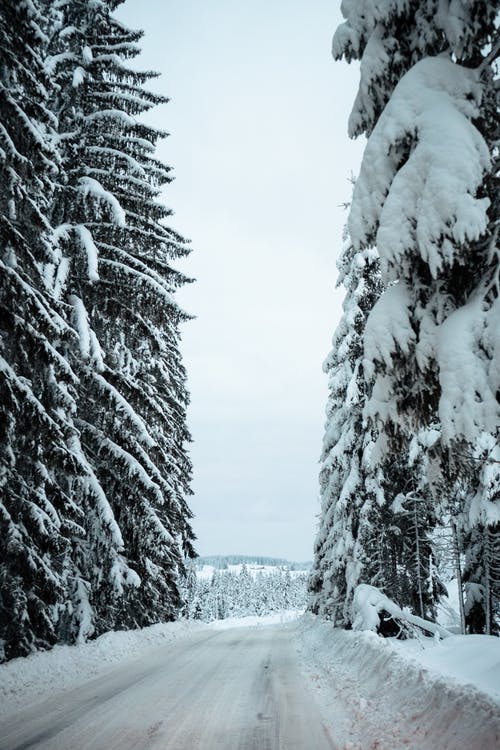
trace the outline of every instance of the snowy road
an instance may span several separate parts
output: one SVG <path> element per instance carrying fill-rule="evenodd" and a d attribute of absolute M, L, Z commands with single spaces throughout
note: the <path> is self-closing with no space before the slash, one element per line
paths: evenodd
<path fill-rule="evenodd" d="M 335 746 L 324 727 L 317 707 L 300 672 L 291 632 L 283 627 L 238 628 L 199 635 L 180 644 L 163 648 L 56 698 L 49 699 L 0 724 L 0 750 L 130 750 L 216 750 L 335 750 Z"/>

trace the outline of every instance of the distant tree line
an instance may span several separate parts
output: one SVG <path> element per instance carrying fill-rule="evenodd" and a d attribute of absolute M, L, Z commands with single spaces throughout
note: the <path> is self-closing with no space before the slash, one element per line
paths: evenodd
<path fill-rule="evenodd" d="M 324 367 L 329 379 L 329 396 L 321 465 L 321 516 L 310 583 L 310 608 L 342 626 L 350 626 L 353 591 L 359 583 L 374 584 L 400 605 L 408 606 L 421 617 L 434 618 L 443 587 L 438 572 L 445 539 L 459 588 L 463 632 L 498 633 L 500 618 L 500 313 L 498 70 L 497 7 L 487 0 L 459 4 L 417 0 L 372 3 L 356 0 L 343 6 L 345 21 L 334 34 L 333 57 L 361 61 L 360 86 L 349 121 L 349 135 L 368 137 L 361 169 L 355 182 L 339 267 L 339 282 L 345 289 L 344 312 Z"/>
<path fill-rule="evenodd" d="M 308 571 L 311 566 L 311 562 L 294 562 L 281 558 L 277 558 L 262 556 L 234 555 L 226 555 L 224 556 L 198 556 L 196 559 L 196 565 L 198 569 L 205 565 L 209 565 L 222 570 L 226 569 L 230 566 L 239 565 L 243 564 L 248 565 L 272 566 L 286 568 L 289 570 L 301 570 Z"/>
<path fill-rule="evenodd" d="M 284 610 L 304 610 L 307 603 L 307 588 L 308 574 L 295 572 L 293 576 L 289 569 L 278 566 L 273 570 L 250 572 L 244 563 L 239 571 L 216 569 L 210 579 L 197 576 L 195 565 L 190 565 L 187 577 L 184 614 L 189 618 L 208 622 L 233 617 L 262 616 Z"/>
<path fill-rule="evenodd" d="M 188 498 L 191 466 L 186 447 L 190 438 L 186 426 L 186 377 L 179 351 L 180 325 L 188 318 L 175 301 L 175 290 L 188 281 L 171 263 L 189 251 L 185 241 L 166 224 L 170 213 L 158 197 L 171 178 L 170 169 L 155 157 L 155 146 L 165 133 L 142 123 L 140 116 L 165 100 L 145 87 L 156 73 L 132 70 L 128 62 L 138 54 L 142 32 L 129 30 L 112 15 L 121 0 L 3 0 L 0 13 L 0 661 L 60 642 L 80 641 L 110 629 L 135 627 L 176 618 L 183 603 L 178 581 L 186 558 L 194 555 Z"/>

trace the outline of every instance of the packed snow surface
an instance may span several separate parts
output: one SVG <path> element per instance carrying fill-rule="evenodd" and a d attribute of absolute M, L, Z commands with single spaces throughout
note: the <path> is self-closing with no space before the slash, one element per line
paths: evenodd
<path fill-rule="evenodd" d="M 0 665 L 0 716 L 5 716 L 29 704 L 74 687 L 103 674 L 125 662 L 138 659 L 161 647 L 178 642 L 181 649 L 183 641 L 198 633 L 234 628 L 262 626 L 281 624 L 295 620 L 303 613 L 295 610 L 285 610 L 261 617 L 254 616 L 228 619 L 214 622 L 210 626 L 195 620 L 160 624 L 138 630 L 109 632 L 92 641 L 72 646 L 56 646 L 50 651 L 37 652 L 25 658 L 21 657 Z"/>
<path fill-rule="evenodd" d="M 0 747 L 4 750 L 91 750 L 233 750 L 245 748 L 259 750 L 339 750 L 326 730 L 311 686 L 300 670 L 293 634 L 293 624 L 280 626 L 250 627 L 218 631 L 208 628 L 181 642 L 157 649 L 133 661 L 126 661 L 107 674 L 21 711 L 0 722 Z"/>
<path fill-rule="evenodd" d="M 183 732 L 193 739 L 193 747 L 203 747 L 203 737 L 219 731 L 219 722 L 233 716 L 234 732 L 221 747 L 234 747 L 247 732 L 289 731 L 291 684 L 302 732 L 306 726 L 317 731 L 322 725 L 336 750 L 496 750 L 500 747 L 500 639 L 488 636 L 451 636 L 442 641 L 426 638 L 408 641 L 383 639 L 372 632 L 339 630 L 319 618 L 288 611 L 261 618 L 240 618 L 207 625 L 191 621 L 162 624 L 135 631 L 110 632 L 91 642 L 75 646 L 61 646 L 0 665 L 0 717 L 7 732 L 24 734 L 23 710 L 40 737 L 46 729 L 55 749 L 63 746 L 66 731 L 73 734 L 94 716 L 102 724 L 88 724 L 89 731 L 108 731 L 127 726 L 126 741 L 133 741 L 145 721 L 167 733 L 165 747 L 188 747 L 168 744 L 168 716 L 154 713 L 182 692 Z M 262 703 L 265 722 L 255 723 L 255 701 Z M 103 696 L 115 704 L 112 723 Z M 200 707 L 193 710 L 193 694 Z"/>
<path fill-rule="evenodd" d="M 102 674 L 123 663 L 140 657 L 161 647 L 186 638 L 197 632 L 208 630 L 208 626 L 194 621 L 180 621 L 173 623 L 158 624 L 139 630 L 109 632 L 92 641 L 72 646 L 56 646 L 50 651 L 41 651 L 26 657 L 21 657 L 0 665 L 0 716 L 7 715 L 29 704 L 74 687 Z"/>
<path fill-rule="evenodd" d="M 298 619 L 303 613 L 297 610 L 283 610 L 262 616 L 251 616 L 226 618 L 221 620 L 216 620 L 211 623 L 211 627 L 218 630 L 222 630 L 241 627 L 261 627 L 271 625 L 281 624 L 291 622 Z"/>

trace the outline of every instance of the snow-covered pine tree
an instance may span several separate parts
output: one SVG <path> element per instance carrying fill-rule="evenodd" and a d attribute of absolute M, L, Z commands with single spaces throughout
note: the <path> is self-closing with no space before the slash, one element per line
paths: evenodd
<path fill-rule="evenodd" d="M 322 451 L 320 477 L 321 511 L 309 586 L 311 597 L 309 606 L 312 611 L 332 619 L 336 624 L 347 625 L 350 621 L 350 606 L 354 589 L 360 581 L 372 583 L 378 567 L 375 562 L 367 553 L 366 546 L 373 546 L 379 537 L 380 508 L 384 505 L 383 473 L 379 468 L 372 472 L 369 459 L 372 438 L 363 421 L 366 386 L 362 362 L 364 325 L 368 314 L 380 290 L 380 283 L 377 252 L 369 248 L 357 252 L 347 237 L 344 248 L 338 262 L 339 277 L 337 284 L 345 286 L 346 294 L 343 306 L 343 315 L 333 337 L 332 349 L 324 364 L 324 369 L 329 377 L 329 397 L 326 412 L 327 419 Z"/>
<path fill-rule="evenodd" d="M 390 0 L 375 4 L 362 0 L 343 4 L 346 21 L 336 32 L 333 47 L 334 57 L 361 60 L 361 84 L 350 120 L 350 135 L 365 133 L 369 136 L 348 222 L 355 249 L 378 247 L 385 289 L 368 318 L 365 336 L 365 372 L 375 383 L 364 414 L 381 425 L 380 454 L 385 455 L 394 448 L 393 435 L 440 431 L 438 439 L 428 443 L 425 454 L 432 454 L 440 470 L 433 469 L 434 489 L 446 495 L 446 480 L 456 469 L 470 485 L 469 502 L 460 520 L 489 544 L 476 544 L 467 550 L 468 559 L 476 558 L 468 580 L 475 611 L 482 610 L 483 631 L 491 631 L 498 589 L 498 558 L 486 565 L 485 549 L 497 550 L 499 511 L 498 474 L 494 472 L 499 432 L 500 349 L 499 314 L 498 190 L 495 179 L 498 162 L 498 111 L 494 63 L 499 51 L 495 27 L 496 8 L 486 0 L 467 3 Z"/>
<path fill-rule="evenodd" d="M 47 39 L 46 16 L 39 0 L 4 0 L 0 12 L 0 434 L 0 660 L 26 654 L 37 648 L 47 648 L 59 638 L 58 621 L 69 605 L 67 593 L 68 581 L 73 578 L 70 538 L 82 536 L 82 515 L 72 498 L 72 484 L 84 470 L 71 450 L 76 377 L 59 351 L 60 343 L 72 341 L 72 331 L 62 316 L 64 311 L 52 295 L 51 271 L 60 264 L 48 217 L 58 168 L 58 158 L 54 148 L 55 119 L 47 107 L 51 86 L 43 65 Z"/>
<path fill-rule="evenodd" d="M 184 555 L 193 555 L 189 510 L 187 504 L 191 466 L 185 447 L 189 437 L 185 421 L 187 398 L 184 370 L 179 352 L 179 325 L 187 318 L 174 301 L 174 290 L 187 279 L 171 266 L 172 259 L 187 253 L 186 242 L 163 223 L 170 213 L 157 198 L 161 189 L 169 180 L 169 170 L 154 157 L 155 145 L 163 134 L 141 122 L 138 116 L 165 100 L 143 88 L 155 74 L 134 71 L 126 62 L 140 52 L 137 43 L 143 33 L 127 30 L 112 14 L 119 0 L 68 0 L 58 3 L 59 25 L 51 41 L 51 58 L 46 62 L 59 88 L 52 104 L 58 119 L 63 176 L 54 202 L 53 219 L 67 267 L 62 294 L 71 311 L 72 322 L 79 335 L 79 350 L 72 353 L 72 363 L 79 376 L 77 425 L 81 433 L 81 446 L 93 477 L 80 494 L 85 513 L 87 538 L 74 552 L 90 584 L 89 597 L 95 633 L 114 627 L 135 627 L 175 617 L 181 604 L 178 583 Z M 110 539 L 108 516 L 101 511 L 105 506 L 120 529 L 120 539 Z"/>
<path fill-rule="evenodd" d="M 409 606 L 414 613 L 425 619 L 433 620 L 436 616 L 436 606 L 441 596 L 447 594 L 438 574 L 433 541 L 433 533 L 438 523 L 438 511 L 427 481 L 419 435 L 410 441 L 399 435 L 399 450 L 393 452 L 389 460 L 384 462 L 383 469 L 386 504 L 380 508 L 376 533 L 371 537 L 368 553 L 372 561 L 372 582 L 379 588 L 388 594 L 402 606 Z M 392 439 L 392 446 L 396 446 L 396 434 Z"/>

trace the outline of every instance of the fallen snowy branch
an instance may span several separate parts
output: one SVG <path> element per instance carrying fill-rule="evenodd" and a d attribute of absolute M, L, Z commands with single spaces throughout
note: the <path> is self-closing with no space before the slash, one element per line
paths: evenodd
<path fill-rule="evenodd" d="M 452 633 L 435 623 L 414 615 L 407 610 L 401 608 L 375 587 L 365 584 L 361 584 L 356 587 L 353 598 L 352 611 L 353 630 L 368 630 L 379 632 L 383 613 L 388 613 L 392 619 L 399 623 L 404 631 L 409 629 L 403 626 L 408 623 L 420 629 L 443 638 L 451 637 Z"/>

